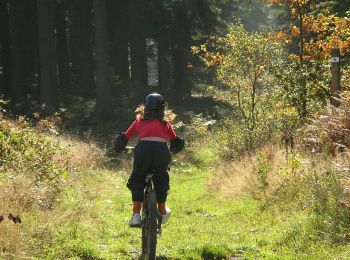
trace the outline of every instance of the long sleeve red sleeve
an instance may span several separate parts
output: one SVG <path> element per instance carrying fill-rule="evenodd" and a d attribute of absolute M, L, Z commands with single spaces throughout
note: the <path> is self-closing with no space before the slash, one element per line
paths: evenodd
<path fill-rule="evenodd" d="M 124 134 L 127 140 L 130 140 L 135 133 L 137 132 L 140 120 L 140 119 L 137 118 L 131 125 Z"/>
<path fill-rule="evenodd" d="M 169 138 L 171 141 L 175 139 L 176 137 L 176 135 L 172 126 L 168 121 L 167 126 L 168 134 Z"/>

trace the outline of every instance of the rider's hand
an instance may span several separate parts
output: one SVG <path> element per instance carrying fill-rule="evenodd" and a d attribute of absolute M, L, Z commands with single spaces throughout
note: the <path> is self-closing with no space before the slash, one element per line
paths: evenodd
<path fill-rule="evenodd" d="M 178 136 L 176 136 L 176 138 L 171 141 L 170 144 L 170 151 L 175 154 L 179 152 L 183 149 L 184 145 L 184 139 Z"/>
<path fill-rule="evenodd" d="M 122 153 L 124 151 L 128 141 L 123 133 L 118 133 L 115 138 L 114 143 L 113 141 L 114 149 L 117 153 Z"/>

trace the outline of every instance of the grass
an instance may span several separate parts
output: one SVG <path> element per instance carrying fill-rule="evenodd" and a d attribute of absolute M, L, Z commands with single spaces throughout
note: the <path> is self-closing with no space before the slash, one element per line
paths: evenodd
<path fill-rule="evenodd" d="M 337 256 L 344 259 L 350 254 L 350 249 L 345 245 L 333 248 L 316 242 L 305 250 L 304 242 L 293 239 L 300 237 L 296 233 L 307 232 L 307 217 L 301 212 L 278 211 L 272 208 L 264 210 L 260 202 L 255 200 L 248 196 L 243 196 L 233 199 L 224 198 L 208 193 L 208 181 L 212 176 L 211 172 L 207 172 L 190 165 L 184 165 L 171 172 L 171 190 L 169 195 L 168 204 L 172 210 L 172 216 L 169 223 L 164 227 L 162 236 L 158 241 L 157 249 L 158 259 L 230 259 L 230 257 L 241 257 L 241 259 L 317 259 Z M 138 259 L 140 255 L 140 230 L 128 228 L 127 223 L 131 213 L 130 193 L 125 186 L 127 174 L 118 171 L 102 170 L 92 170 L 84 172 L 73 184 L 67 187 L 61 195 L 54 210 L 46 215 L 28 216 L 27 224 L 23 226 L 23 232 L 31 235 L 29 244 L 33 246 L 25 255 L 31 259 Z"/>
<path fill-rule="evenodd" d="M 309 221 L 313 216 L 302 210 L 295 211 L 287 205 L 266 206 L 264 202 L 255 199 L 248 193 L 242 193 L 242 186 L 236 185 L 244 181 L 236 174 L 232 183 L 228 171 L 214 176 L 217 153 L 205 148 L 194 155 L 194 163 L 184 162 L 180 156 L 174 158 L 171 171 L 171 188 L 167 204 L 172 210 L 172 216 L 168 224 L 164 226 L 162 237 L 158 240 L 157 251 L 158 259 L 348 259 L 350 255 L 350 247 L 346 243 L 336 244 L 320 240 Z M 129 190 L 125 186 L 130 168 L 130 163 L 120 160 L 122 167 L 115 170 L 103 169 L 94 162 L 95 167 L 89 167 L 87 162 L 78 158 L 72 158 L 84 170 L 71 173 L 67 184 L 57 197 L 53 209 L 24 211 L 22 216 L 23 224 L 19 226 L 6 221 L 0 223 L 0 232 L 8 237 L 1 237 L 2 246 L 1 259 L 140 259 L 140 229 L 132 229 L 127 226 L 131 213 L 131 198 Z M 232 170 L 241 168 L 240 174 L 248 177 L 242 169 L 248 167 L 250 161 L 243 161 Z M 218 188 L 220 181 L 228 185 Z M 229 188 L 233 191 L 225 195 Z"/>

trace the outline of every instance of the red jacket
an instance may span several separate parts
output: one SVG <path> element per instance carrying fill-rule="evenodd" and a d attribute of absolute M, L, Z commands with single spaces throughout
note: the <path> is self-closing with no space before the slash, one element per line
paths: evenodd
<path fill-rule="evenodd" d="M 127 130 L 124 134 L 127 140 L 130 140 L 132 136 L 136 133 L 140 134 L 139 135 L 138 140 L 139 140 L 146 137 L 159 137 L 164 139 L 165 140 L 169 139 L 171 141 L 175 139 L 176 135 L 171 124 L 168 122 L 161 122 L 161 121 L 157 119 L 147 120 L 142 120 L 138 118 L 136 118 L 136 119 Z"/>

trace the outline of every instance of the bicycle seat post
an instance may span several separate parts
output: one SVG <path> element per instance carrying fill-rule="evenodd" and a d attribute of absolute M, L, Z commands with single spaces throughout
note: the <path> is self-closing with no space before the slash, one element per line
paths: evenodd
<path fill-rule="evenodd" d="M 153 179 L 153 173 L 149 173 L 146 178 L 146 182 L 147 186 L 148 187 L 152 189 L 154 189 L 153 184 L 152 177 Z"/>

